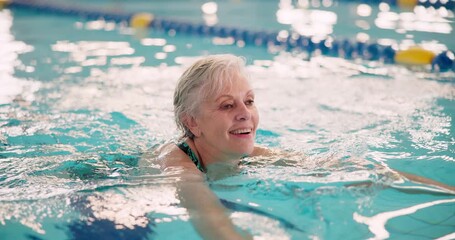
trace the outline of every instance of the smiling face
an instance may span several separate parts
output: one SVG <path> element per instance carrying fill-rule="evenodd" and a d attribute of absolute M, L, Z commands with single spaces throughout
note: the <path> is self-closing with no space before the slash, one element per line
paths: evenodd
<path fill-rule="evenodd" d="M 246 78 L 238 74 L 234 74 L 229 84 L 223 88 L 219 92 L 207 97 L 200 106 L 197 115 L 191 120 L 190 129 L 195 136 L 194 140 L 197 145 L 199 152 L 204 159 L 204 154 L 208 155 L 216 160 L 231 159 L 237 159 L 242 156 L 251 154 L 254 149 L 254 143 L 255 135 L 259 120 L 258 112 L 254 103 L 254 94 Z M 211 158 L 205 158 L 205 162 Z M 211 163 L 207 162 L 205 164 Z"/>

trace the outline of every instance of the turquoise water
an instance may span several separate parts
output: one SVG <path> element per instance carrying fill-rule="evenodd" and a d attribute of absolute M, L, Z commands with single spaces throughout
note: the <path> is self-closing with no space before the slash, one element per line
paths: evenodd
<path fill-rule="evenodd" d="M 161 173 L 157 165 L 142 156 L 147 150 L 174 138 L 177 133 L 172 118 L 172 94 L 177 79 L 187 64 L 199 55 L 228 52 L 246 56 L 261 115 L 258 144 L 302 153 L 286 159 L 257 159 L 258 163 L 242 167 L 237 175 L 210 182 L 210 186 L 230 211 L 230 216 L 236 225 L 266 239 L 362 239 L 388 236 L 393 239 L 435 239 L 453 234 L 455 198 L 429 187 L 405 181 L 400 183 L 387 171 L 375 166 L 379 164 L 433 179 L 451 185 L 455 185 L 454 171 L 455 93 L 453 73 L 434 74 L 422 69 L 410 69 L 400 66 L 316 56 L 309 59 L 304 54 L 272 53 L 262 48 L 214 44 L 213 39 L 181 35 L 171 36 L 161 32 L 135 33 L 120 25 L 61 16 L 42 15 L 35 12 L 15 9 L 0 12 L 0 139 L 0 235 L 2 239 L 199 239 L 175 194 L 174 179 Z M 220 19 L 228 14 L 219 8 Z M 436 34 L 425 36 L 429 39 L 437 38 Z"/>

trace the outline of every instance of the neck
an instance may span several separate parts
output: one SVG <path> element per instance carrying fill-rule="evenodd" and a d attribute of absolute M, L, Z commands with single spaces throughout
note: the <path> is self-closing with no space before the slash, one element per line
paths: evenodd
<path fill-rule="evenodd" d="M 238 162 L 243 155 L 229 154 L 223 153 L 216 149 L 215 147 L 204 144 L 196 138 L 192 139 L 189 139 L 190 148 L 191 147 L 195 150 L 195 154 L 196 154 L 198 158 L 203 164 L 205 166 L 215 163 L 238 163 Z"/>

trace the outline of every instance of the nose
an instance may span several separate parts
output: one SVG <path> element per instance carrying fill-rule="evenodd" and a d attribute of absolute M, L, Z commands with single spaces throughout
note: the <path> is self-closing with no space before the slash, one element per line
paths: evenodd
<path fill-rule="evenodd" d="M 238 105 L 238 110 L 235 117 L 237 119 L 235 120 L 242 121 L 249 120 L 251 117 L 251 112 L 249 108 L 243 103 Z"/>

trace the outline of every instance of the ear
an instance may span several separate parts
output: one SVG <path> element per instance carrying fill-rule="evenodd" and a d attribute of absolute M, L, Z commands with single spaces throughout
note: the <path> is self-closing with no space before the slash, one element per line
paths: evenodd
<path fill-rule="evenodd" d="M 201 131 L 199 127 L 198 123 L 194 117 L 189 115 L 187 115 L 184 122 L 185 124 L 188 128 L 193 134 L 196 137 L 200 137 L 201 135 Z"/>

